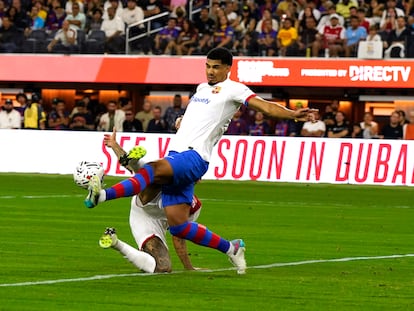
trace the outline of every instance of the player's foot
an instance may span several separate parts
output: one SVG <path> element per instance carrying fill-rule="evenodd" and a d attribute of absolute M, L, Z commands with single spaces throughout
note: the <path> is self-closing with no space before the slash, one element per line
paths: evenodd
<path fill-rule="evenodd" d="M 95 207 L 98 203 L 99 195 L 102 188 L 102 186 L 101 179 L 96 175 L 95 175 L 91 177 L 91 178 L 88 185 L 88 194 L 85 200 L 84 201 L 84 205 L 85 203 L 86 207 L 91 208 Z"/>
<path fill-rule="evenodd" d="M 246 261 L 244 256 L 245 250 L 245 245 L 244 241 L 240 239 L 236 239 L 229 242 L 233 244 L 234 250 L 231 254 L 228 255 L 231 262 L 237 269 L 237 273 L 240 274 L 245 274 L 246 270 Z"/>
<path fill-rule="evenodd" d="M 112 247 L 116 245 L 118 240 L 116 233 L 116 230 L 117 229 L 108 227 L 108 228 L 105 229 L 104 233 L 99 240 L 99 246 L 102 248 L 108 248 Z"/>

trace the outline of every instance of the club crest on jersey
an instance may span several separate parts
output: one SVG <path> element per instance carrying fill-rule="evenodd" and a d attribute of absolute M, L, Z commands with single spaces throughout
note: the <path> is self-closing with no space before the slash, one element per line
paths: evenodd
<path fill-rule="evenodd" d="M 219 86 L 215 86 L 212 91 L 213 94 L 217 94 L 221 91 L 221 87 Z"/>

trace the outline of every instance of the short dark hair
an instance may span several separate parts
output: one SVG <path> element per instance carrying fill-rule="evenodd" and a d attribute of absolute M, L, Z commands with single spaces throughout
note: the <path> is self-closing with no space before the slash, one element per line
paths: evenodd
<path fill-rule="evenodd" d="M 225 48 L 221 47 L 217 48 L 214 48 L 208 52 L 207 57 L 207 59 L 216 60 L 220 60 L 222 63 L 223 64 L 231 66 L 232 65 L 233 57 L 233 56 L 229 50 Z"/>

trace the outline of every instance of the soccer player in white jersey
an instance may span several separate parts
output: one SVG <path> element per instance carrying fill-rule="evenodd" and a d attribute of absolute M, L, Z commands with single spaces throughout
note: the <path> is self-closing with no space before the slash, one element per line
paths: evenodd
<path fill-rule="evenodd" d="M 214 48 L 208 53 L 206 63 L 206 72 L 207 82 L 199 85 L 196 92 L 189 102 L 180 127 L 176 134 L 171 140 L 168 155 L 162 159 L 144 165 L 134 176 L 106 189 L 101 189 L 101 182 L 99 178 L 92 178 L 89 185 L 89 193 L 85 200 L 85 205 L 90 208 L 94 207 L 100 202 L 134 195 L 141 192 L 149 185 L 154 183 L 162 185 L 162 199 L 171 234 L 198 244 L 216 249 L 228 255 L 230 260 L 236 267 L 239 274 L 245 273 L 246 263 L 244 256 L 245 248 L 244 241 L 240 239 L 231 241 L 227 240 L 198 223 L 189 221 L 188 217 L 194 189 L 194 184 L 207 172 L 212 151 L 214 145 L 221 137 L 235 112 L 243 105 L 262 112 L 269 117 L 305 121 L 309 109 L 290 110 L 276 103 L 262 99 L 245 85 L 228 79 L 234 57 L 226 48 Z"/>
<path fill-rule="evenodd" d="M 166 234 L 168 227 L 167 219 L 162 207 L 161 192 L 161 186 L 153 184 L 148 187 L 138 195 L 132 196 L 129 221 L 132 234 L 139 248 L 137 249 L 119 239 L 114 228 L 107 228 L 99 241 L 99 245 L 103 248 L 112 248 L 118 251 L 127 259 L 138 268 L 148 273 L 171 272 L 171 261 L 166 240 Z M 114 127 L 113 134 L 104 134 L 104 142 L 107 147 L 111 148 L 121 163 L 130 171 L 136 171 L 146 162 L 145 157 L 137 161 L 128 158 L 128 155 L 116 141 L 116 131 Z M 190 270 L 195 270 L 188 255 L 186 241 L 178 237 L 172 236 L 173 246 L 185 269 Z M 201 202 L 195 195 L 191 205 L 189 219 L 193 221 L 197 220 L 201 210 Z"/>

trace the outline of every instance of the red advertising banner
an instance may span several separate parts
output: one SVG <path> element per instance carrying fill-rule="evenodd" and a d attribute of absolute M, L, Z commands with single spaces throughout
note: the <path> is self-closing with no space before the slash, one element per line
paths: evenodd
<path fill-rule="evenodd" d="M 78 55 L 65 56 L 61 55 L 31 55 L 5 54 L 0 56 L 0 81 L 9 82 L 50 82 L 111 83 L 150 84 L 198 84 L 205 81 L 205 57 L 143 56 Z M 298 59 L 290 58 L 236 57 L 234 63 L 231 74 L 231 78 L 249 85 L 272 86 L 310 86 L 333 87 L 399 88 L 414 88 L 414 61 L 406 60 L 378 60 L 303 58 Z"/>

